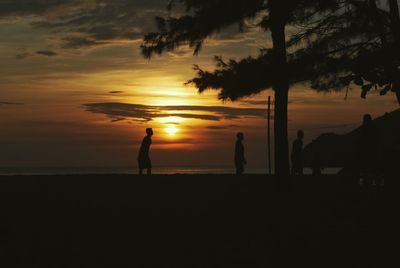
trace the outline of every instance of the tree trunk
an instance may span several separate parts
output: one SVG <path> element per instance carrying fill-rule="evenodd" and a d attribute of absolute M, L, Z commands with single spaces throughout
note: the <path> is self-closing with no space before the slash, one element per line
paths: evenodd
<path fill-rule="evenodd" d="M 399 6 L 397 0 L 388 0 L 389 2 L 390 11 L 391 23 L 391 27 L 393 32 L 394 38 L 396 43 L 400 43 L 400 15 Z"/>
<path fill-rule="evenodd" d="M 286 22 L 284 8 L 280 2 L 281 1 L 274 1 L 274 3 L 271 7 L 270 20 L 271 18 L 271 28 L 274 56 L 274 62 L 277 71 L 273 87 L 275 91 L 275 118 L 274 122 L 275 156 L 275 171 L 277 176 L 286 177 L 289 175 L 289 155 L 288 132 L 288 112 L 287 108 L 288 104 L 288 96 L 289 84 L 287 74 L 287 57 L 285 33 L 285 28 Z"/>
<path fill-rule="evenodd" d="M 395 55 L 396 59 L 400 58 L 399 46 L 400 48 L 400 15 L 399 6 L 397 0 L 388 0 L 390 9 L 391 27 L 391 28 L 393 35 L 394 40 L 393 53 L 397 53 Z M 393 80 L 394 89 L 399 103 L 400 105 L 400 75 L 399 73 L 398 66 L 393 66 L 393 75 L 394 81 Z"/>

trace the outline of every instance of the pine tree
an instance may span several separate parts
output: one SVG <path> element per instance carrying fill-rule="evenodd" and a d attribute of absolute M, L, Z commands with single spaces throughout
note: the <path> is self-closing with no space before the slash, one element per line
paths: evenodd
<path fill-rule="evenodd" d="M 361 97 L 366 98 L 368 93 L 373 89 L 379 90 L 381 95 L 385 95 L 390 91 L 395 93 L 400 104 L 400 19 L 397 1 L 387 0 L 388 9 L 378 6 L 376 0 L 364 0 L 360 1 L 346 0 L 341 9 L 337 9 L 335 14 L 322 19 L 314 26 L 297 34 L 289 43 L 289 45 L 299 45 L 307 39 L 308 47 L 298 51 L 296 57 L 307 64 L 307 69 L 313 89 L 324 91 L 339 90 L 355 85 L 361 87 Z"/>
<path fill-rule="evenodd" d="M 304 77 L 303 67 L 295 65 L 301 63 L 296 58 L 294 53 L 288 56 L 286 28 L 289 25 L 300 24 L 307 25 L 316 19 L 337 9 L 340 1 L 328 0 L 235 0 L 177 0 L 170 3 L 168 8 L 171 12 L 176 5 L 185 7 L 184 15 L 178 17 L 156 18 L 158 28 L 158 32 L 146 34 L 142 47 L 142 53 L 147 58 L 151 58 L 155 54 L 161 54 L 166 51 L 172 51 L 181 46 L 188 45 L 194 49 L 194 54 L 199 53 L 205 39 L 227 27 L 236 24 L 243 25 L 246 20 L 262 17 L 259 27 L 261 31 L 271 31 L 273 47 L 268 49 L 262 50 L 258 58 L 248 58 L 239 62 L 233 61 L 226 63 L 221 59 L 217 58 L 218 68 L 214 73 L 205 72 L 198 68 L 198 77 L 191 80 L 201 92 L 207 89 L 215 89 L 220 90 L 220 98 L 234 101 L 240 98 L 251 95 L 272 87 L 275 92 L 275 170 L 277 175 L 284 176 L 289 175 L 288 115 L 287 109 L 288 103 L 288 93 L 290 85 Z"/>

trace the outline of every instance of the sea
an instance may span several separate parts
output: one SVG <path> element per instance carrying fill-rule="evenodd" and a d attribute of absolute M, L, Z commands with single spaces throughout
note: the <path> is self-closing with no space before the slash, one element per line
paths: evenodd
<path fill-rule="evenodd" d="M 139 173 L 136 167 L 0 167 L 0 176 L 30 175 L 91 175 L 95 174 L 102 175 L 131 175 Z M 152 173 L 158 175 L 190 174 L 196 175 L 197 174 L 235 174 L 235 169 L 232 167 L 215 167 L 211 168 L 199 167 L 153 167 Z M 247 168 L 245 171 L 246 174 L 269 174 L 269 170 L 266 168 Z M 322 174 L 336 174 L 339 169 L 324 169 Z M 304 169 L 304 174 L 311 174 L 311 169 Z"/>

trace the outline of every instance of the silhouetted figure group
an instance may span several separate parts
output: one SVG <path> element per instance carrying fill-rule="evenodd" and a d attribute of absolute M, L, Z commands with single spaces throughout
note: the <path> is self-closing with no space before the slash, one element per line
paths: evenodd
<path fill-rule="evenodd" d="M 352 143 L 354 150 L 354 159 L 351 160 L 350 166 L 353 171 L 353 175 L 360 179 L 360 184 L 370 184 L 375 185 L 379 183 L 383 184 L 380 178 L 382 175 L 382 164 L 380 158 L 381 158 L 380 137 L 378 129 L 374 123 L 371 115 L 366 113 L 363 117 L 363 122 L 356 138 Z M 291 175 L 303 175 L 303 145 L 304 133 L 302 130 L 298 130 L 297 135 L 297 139 L 293 142 L 291 156 Z M 319 177 L 322 173 L 323 166 L 320 152 L 316 151 L 311 157 L 311 162 L 312 174 Z M 330 152 L 324 152 L 325 154 Z"/>
<path fill-rule="evenodd" d="M 146 136 L 143 140 L 139 152 L 138 157 L 139 175 L 143 175 L 143 171 L 147 168 L 147 175 L 151 175 L 152 171 L 152 165 L 151 160 L 149 155 L 150 149 L 152 142 L 153 130 L 150 128 L 146 128 Z M 244 173 L 244 165 L 247 164 L 244 151 L 244 146 L 242 142 L 244 139 L 244 134 L 240 132 L 237 135 L 237 139 L 235 147 L 235 152 L 234 161 L 237 175 L 240 175 Z"/>
<path fill-rule="evenodd" d="M 292 164 L 291 173 L 293 176 L 298 175 L 303 175 L 303 147 L 304 131 L 302 130 L 298 130 L 297 135 L 297 139 L 293 142 L 291 156 L 291 162 Z M 312 161 L 312 175 L 317 176 L 323 175 L 322 174 L 322 170 L 323 168 L 321 162 L 320 156 L 318 153 L 314 153 Z"/>
<path fill-rule="evenodd" d="M 355 163 L 357 175 L 367 183 L 368 178 L 376 176 L 379 169 L 379 156 L 379 148 L 378 144 L 379 138 L 378 131 L 373 123 L 371 115 L 367 114 L 363 116 L 363 123 L 361 128 L 359 137 L 356 142 L 355 147 Z M 298 130 L 297 135 L 297 139 L 293 142 L 291 156 L 291 173 L 293 176 L 298 175 L 303 175 L 303 148 L 304 130 Z M 147 136 L 143 140 L 139 152 L 138 158 L 139 170 L 139 174 L 142 175 L 144 170 L 147 170 L 147 174 L 151 176 L 152 170 L 152 165 L 149 154 L 150 148 L 152 141 L 153 131 L 150 127 L 146 129 Z M 237 175 L 240 175 L 244 173 L 247 162 L 245 156 L 245 151 L 243 143 L 244 137 L 244 133 L 240 132 L 236 134 L 237 138 L 235 146 L 234 163 Z M 323 169 L 321 162 L 320 155 L 315 152 L 312 161 L 312 174 L 318 176 L 322 174 L 321 170 Z"/>

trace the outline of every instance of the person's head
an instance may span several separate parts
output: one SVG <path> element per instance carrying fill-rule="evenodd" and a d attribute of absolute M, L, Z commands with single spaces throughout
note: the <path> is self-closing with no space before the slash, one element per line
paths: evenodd
<path fill-rule="evenodd" d="M 244 139 L 244 134 L 242 132 L 238 132 L 240 133 L 237 133 L 237 139 L 241 141 Z"/>
<path fill-rule="evenodd" d="M 147 127 L 146 132 L 148 136 L 152 136 L 153 135 L 153 131 L 152 128 L 148 128 Z"/>
<path fill-rule="evenodd" d="M 369 114 L 365 114 L 363 117 L 363 125 L 366 125 L 371 123 L 372 121 L 372 116 Z"/>
<path fill-rule="evenodd" d="M 304 138 L 304 134 L 303 130 L 298 130 L 297 134 L 297 138 L 299 139 L 303 139 Z"/>

